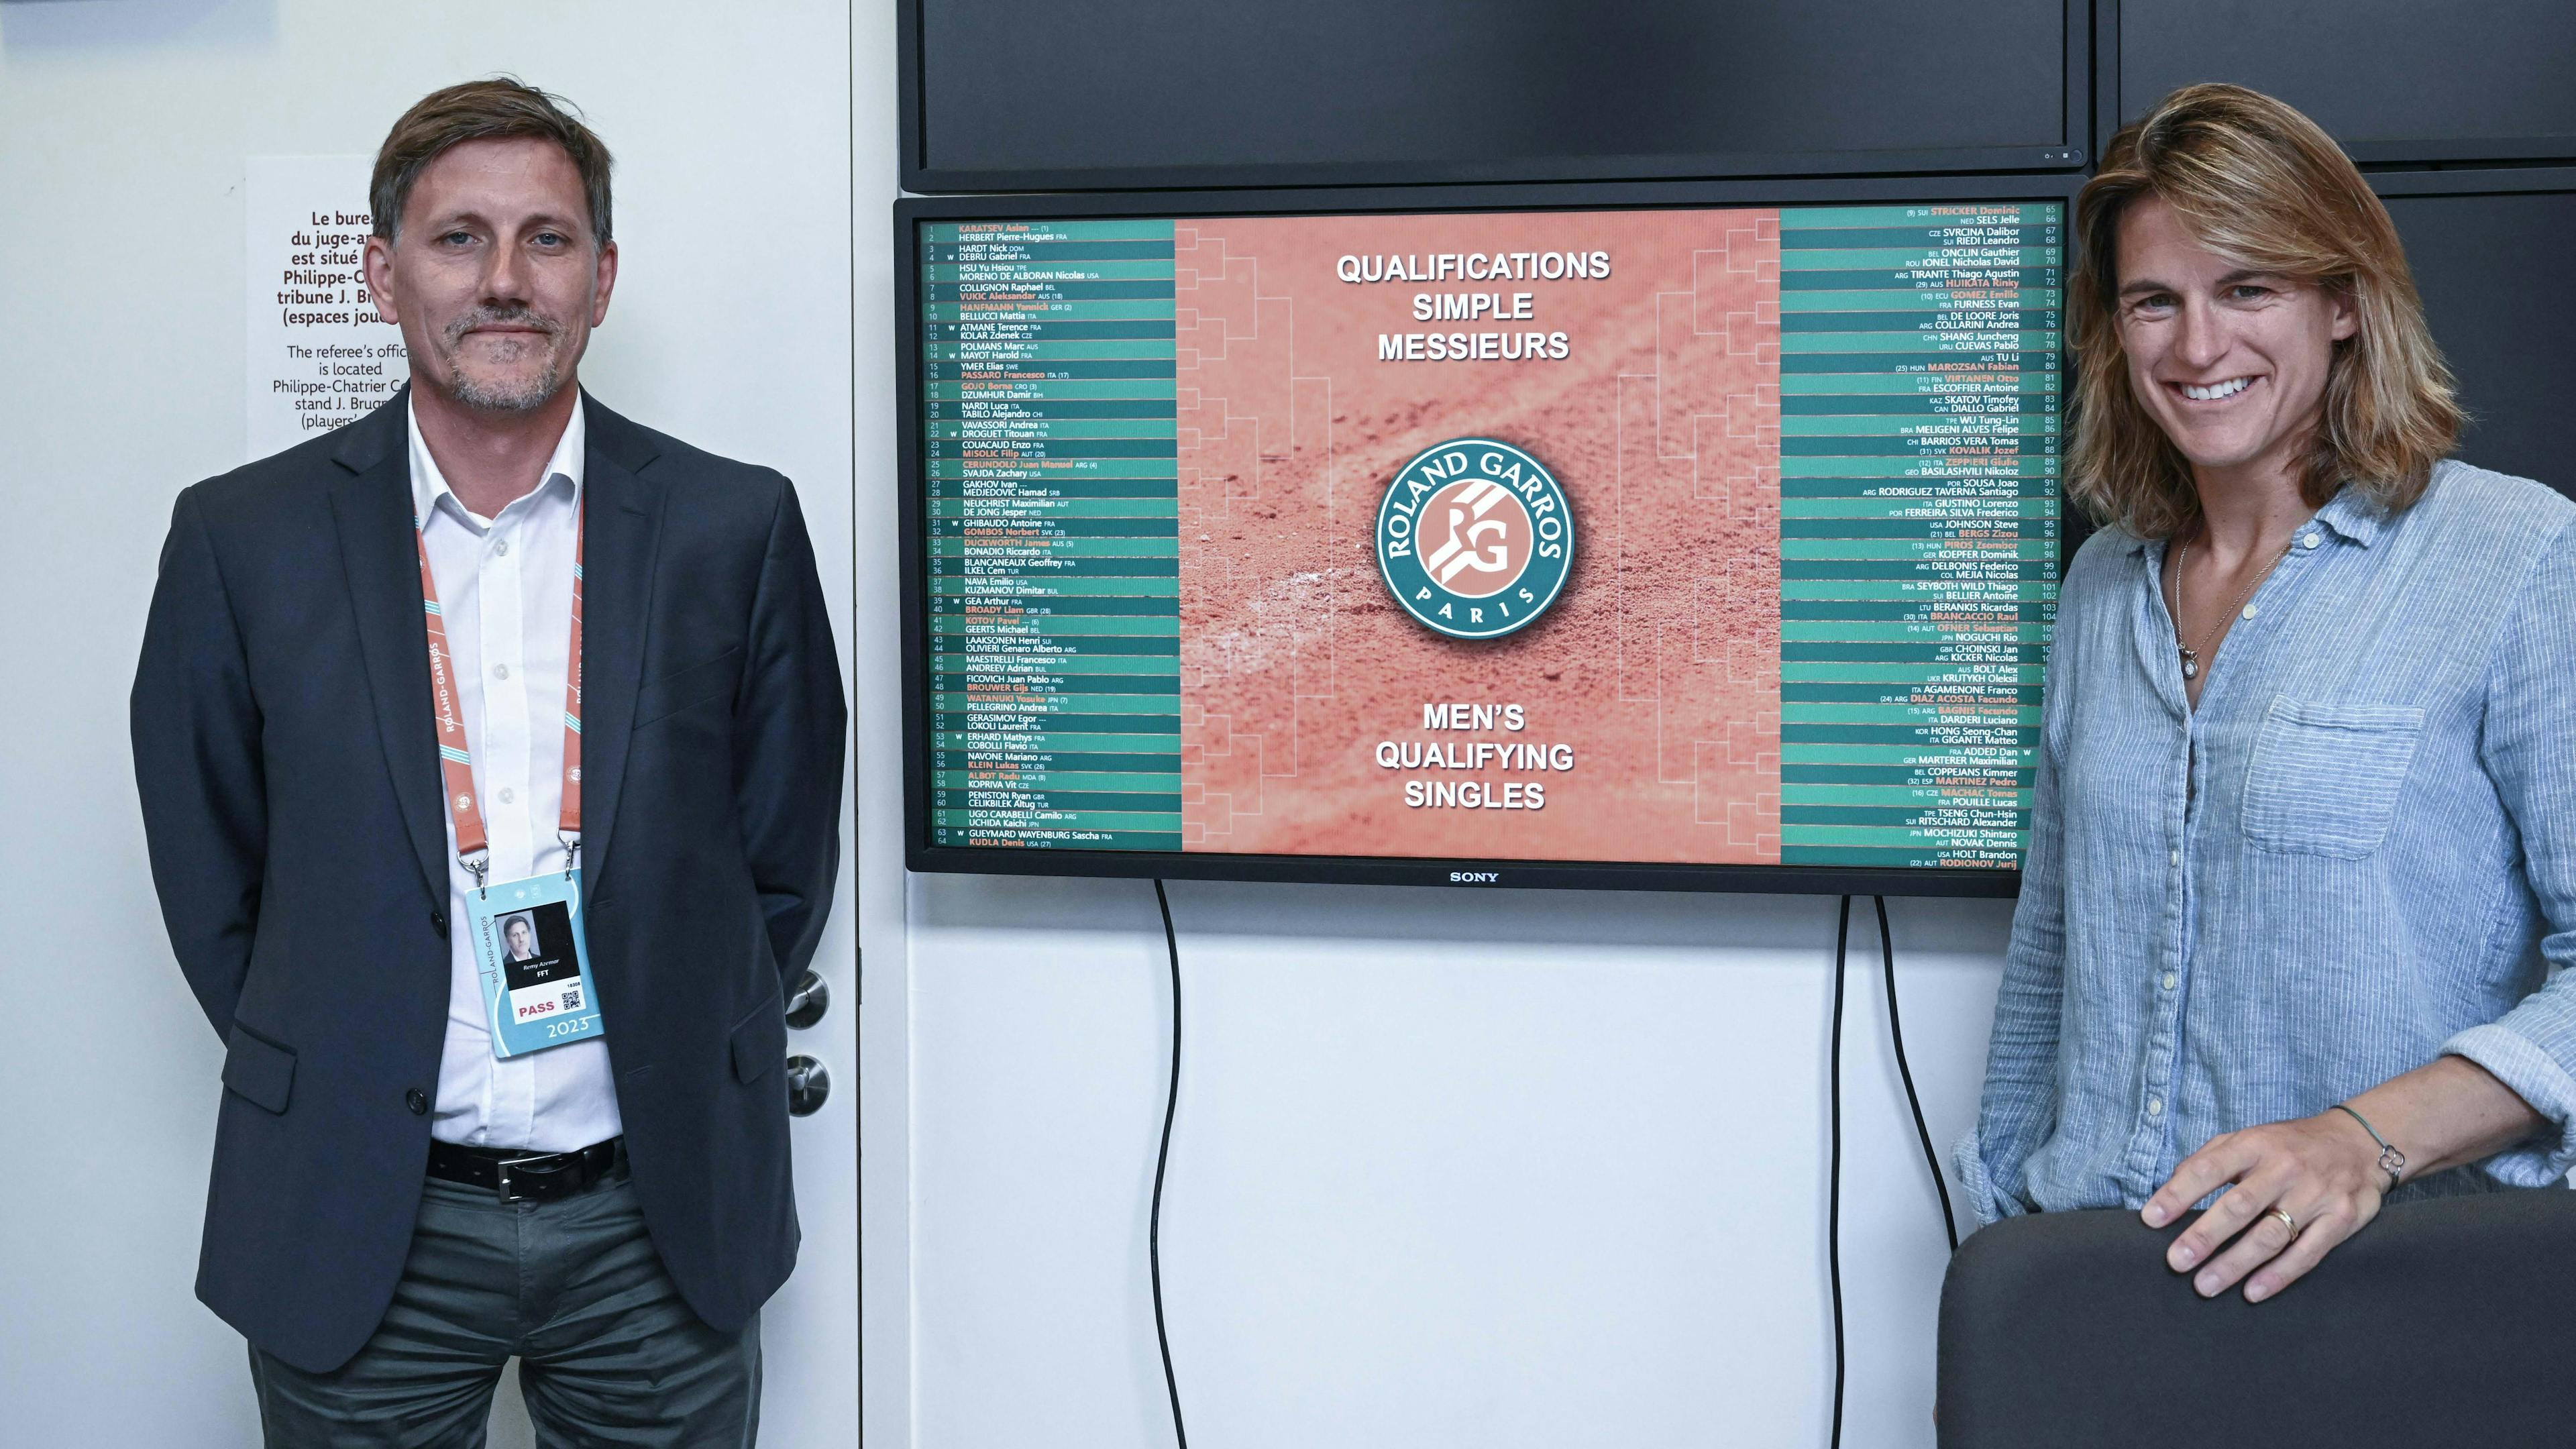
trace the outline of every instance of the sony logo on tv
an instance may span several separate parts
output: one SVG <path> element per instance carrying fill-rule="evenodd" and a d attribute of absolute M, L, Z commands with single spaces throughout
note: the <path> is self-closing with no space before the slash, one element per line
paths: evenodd
<path fill-rule="evenodd" d="M 1480 871 L 1454 870 L 1449 872 L 1448 879 L 1452 884 L 1487 885 L 1499 883 L 1499 871 Z"/>

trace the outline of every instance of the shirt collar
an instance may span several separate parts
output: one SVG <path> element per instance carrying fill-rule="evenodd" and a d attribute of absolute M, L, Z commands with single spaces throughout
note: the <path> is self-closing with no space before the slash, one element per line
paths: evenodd
<path fill-rule="evenodd" d="M 2386 515 L 2360 490 L 2347 484 L 2314 515 L 2313 521 L 2351 542 L 2367 548 L 2374 543 L 2386 526 Z"/>
<path fill-rule="evenodd" d="M 2340 537 L 2363 547 L 2371 546 L 2387 526 L 2386 516 L 2361 491 L 2347 484 L 2311 517 L 2311 525 L 2321 526 Z M 2133 556 L 2147 552 L 2149 541 L 2133 537 L 2126 551 Z"/>
<path fill-rule="evenodd" d="M 480 532 L 492 521 L 476 517 L 457 499 L 426 444 L 418 423 L 415 403 L 406 405 L 415 524 L 424 527 L 442 498 L 447 500 L 455 516 Z M 577 390 L 574 407 L 546 465 L 538 487 L 525 496 L 533 497 L 550 487 L 563 486 L 577 503 L 582 488 L 586 458 L 586 401 Z"/>

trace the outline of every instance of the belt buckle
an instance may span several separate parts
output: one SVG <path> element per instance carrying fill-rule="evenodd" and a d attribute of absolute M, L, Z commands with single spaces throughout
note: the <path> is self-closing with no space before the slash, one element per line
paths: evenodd
<path fill-rule="evenodd" d="M 578 1154 L 533 1154 L 525 1158 L 504 1160 L 496 1164 L 500 1201 L 537 1200 L 541 1195 L 538 1190 L 550 1186 L 556 1175 L 578 1166 L 581 1162 Z M 534 1179 L 524 1191 L 513 1179 L 513 1168 L 544 1160 L 548 1156 L 569 1158 L 553 1167 L 531 1171 L 524 1174 Z"/>

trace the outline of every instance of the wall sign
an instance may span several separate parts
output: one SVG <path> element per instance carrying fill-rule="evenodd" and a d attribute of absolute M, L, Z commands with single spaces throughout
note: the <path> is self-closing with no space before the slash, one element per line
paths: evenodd
<path fill-rule="evenodd" d="M 361 156 L 273 156 L 247 158 L 245 179 L 247 340 L 247 458 L 268 456 L 360 417 L 393 394 L 408 377 L 407 355 L 398 328 L 378 320 L 360 265 L 364 241 L 371 229 L 367 191 L 372 158 Z"/>

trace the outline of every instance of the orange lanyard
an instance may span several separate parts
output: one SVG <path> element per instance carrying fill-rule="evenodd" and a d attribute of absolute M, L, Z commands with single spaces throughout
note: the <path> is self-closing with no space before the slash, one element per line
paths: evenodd
<path fill-rule="evenodd" d="M 419 559 L 438 746 L 448 805 L 453 819 L 459 858 L 482 887 L 488 870 L 488 838 L 475 787 L 468 739 L 457 701 L 441 607 L 420 526 L 415 519 L 415 541 Z M 583 566 L 582 562 L 584 505 L 577 505 L 565 704 L 559 837 L 567 851 L 567 872 L 578 857 L 581 822 L 580 782 Z"/>

